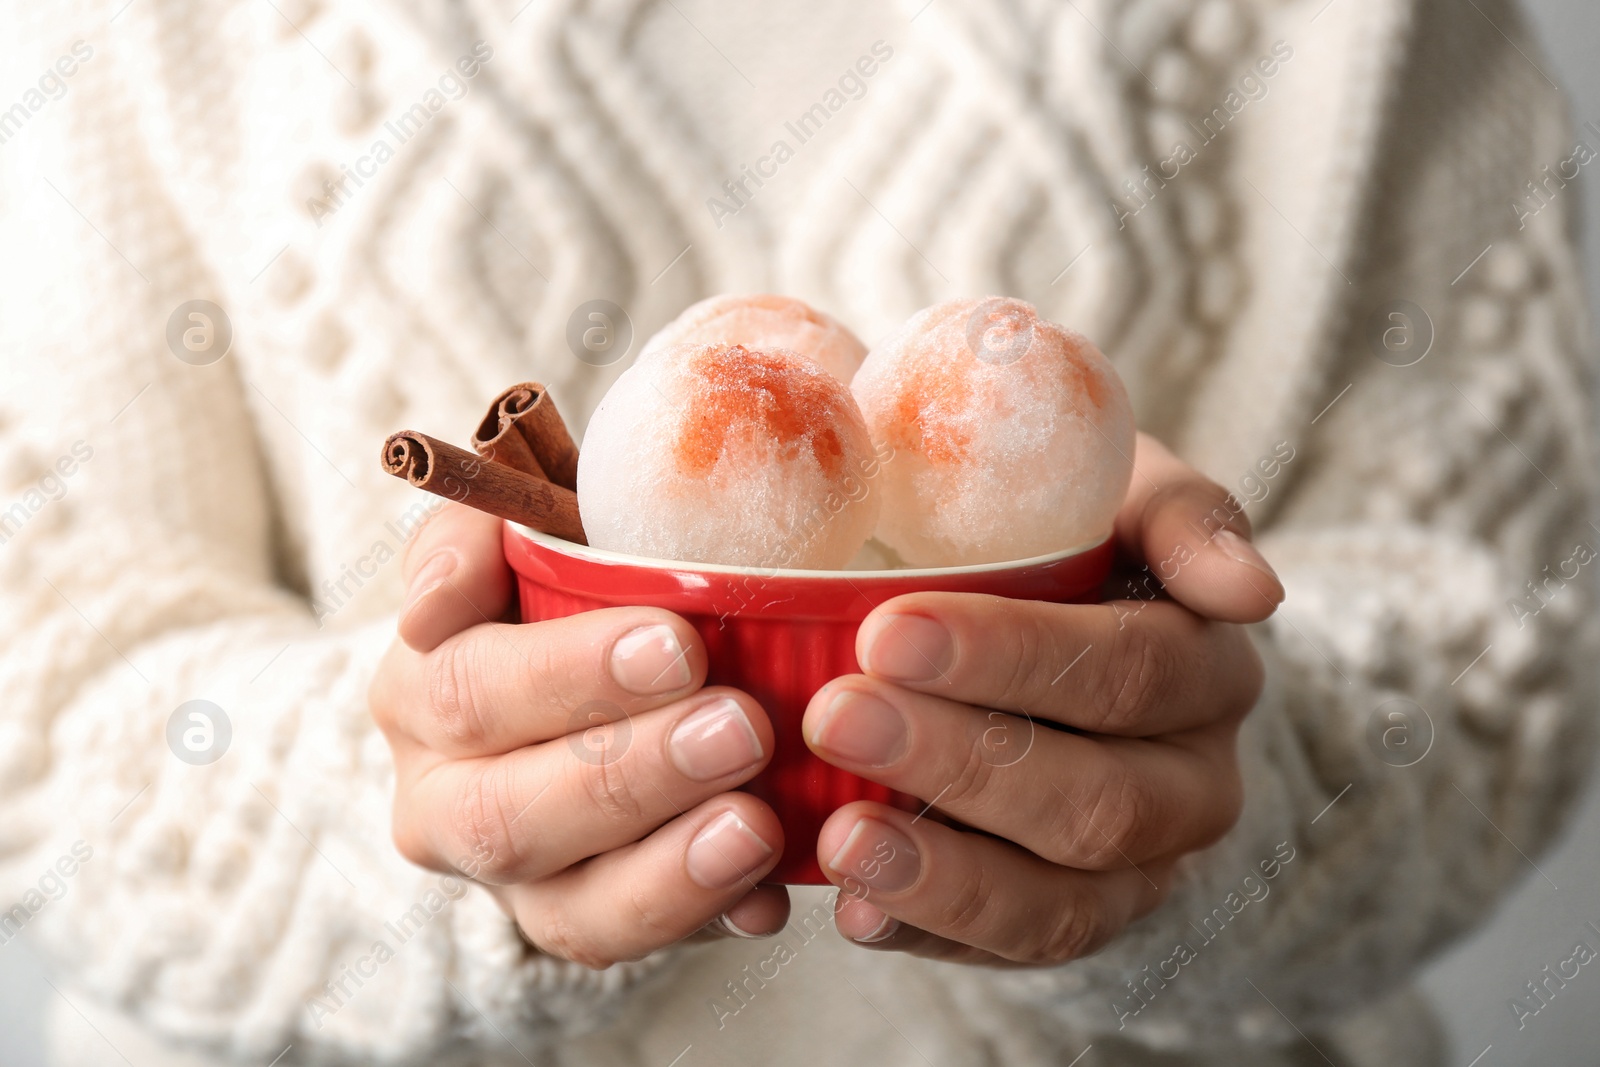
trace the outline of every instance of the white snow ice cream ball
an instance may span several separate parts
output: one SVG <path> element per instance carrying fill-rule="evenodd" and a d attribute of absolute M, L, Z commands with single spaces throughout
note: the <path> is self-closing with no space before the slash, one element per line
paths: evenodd
<path fill-rule="evenodd" d="M 1096 543 L 1108 536 L 1131 479 L 1136 427 L 1126 389 L 1107 359 L 1083 336 L 1038 316 L 1033 306 L 1020 300 L 992 297 L 947 301 L 922 310 L 868 356 L 851 383 L 883 462 L 878 488 L 884 500 L 876 536 L 912 566 L 966 565 L 1026 558 Z"/>
<path fill-rule="evenodd" d="M 580 513 L 591 546 L 660 559 L 761 567 L 838 569 L 851 560 L 871 534 L 879 516 L 878 463 L 866 425 L 848 386 L 810 359 L 782 349 L 756 350 L 736 344 L 683 344 L 663 347 L 625 371 L 601 400 L 587 428 L 577 473 Z"/>
<path fill-rule="evenodd" d="M 797 299 L 773 294 L 721 294 L 693 304 L 649 339 L 642 351 L 641 359 L 669 346 L 685 343 L 735 343 L 753 350 L 785 349 L 810 358 L 847 384 L 867 354 L 866 347 L 843 323 Z"/>

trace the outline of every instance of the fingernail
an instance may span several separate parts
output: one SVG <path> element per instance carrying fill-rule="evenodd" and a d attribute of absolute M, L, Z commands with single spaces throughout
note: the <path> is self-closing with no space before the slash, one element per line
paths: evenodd
<path fill-rule="evenodd" d="M 763 757 L 763 747 L 744 710 L 734 699 L 724 697 L 714 701 L 681 721 L 669 734 L 669 750 L 672 761 L 681 773 L 697 781 L 711 781 L 751 767 Z"/>
<path fill-rule="evenodd" d="M 863 665 L 868 672 L 898 681 L 927 682 L 942 677 L 950 665 L 953 654 L 953 643 L 948 630 L 941 624 L 924 616 L 891 614 L 885 616 L 867 651 L 867 663 Z"/>
<path fill-rule="evenodd" d="M 442 584 L 456 569 L 459 562 L 457 554 L 453 550 L 441 549 L 433 554 L 418 570 L 410 581 L 401 613 L 402 618 L 419 602 Z"/>
<path fill-rule="evenodd" d="M 611 656 L 611 672 L 618 685 L 630 692 L 641 695 L 653 695 L 674 691 L 689 684 L 692 674 L 685 651 L 672 628 L 663 624 L 655 624 L 630 631 L 615 643 Z"/>
<path fill-rule="evenodd" d="M 829 867 L 843 875 L 853 876 L 873 889 L 893 893 L 906 889 L 916 882 L 920 872 L 920 857 L 913 843 L 905 834 L 877 819 L 860 818 L 828 863 Z"/>
<path fill-rule="evenodd" d="M 880 767 L 893 763 L 904 754 L 907 743 L 907 726 L 898 710 L 874 695 L 847 689 L 838 693 L 827 705 L 811 737 L 812 743 L 821 750 L 849 762 Z"/>
<path fill-rule="evenodd" d="M 880 922 L 871 932 L 853 939 L 857 942 L 869 944 L 883 941 L 895 933 L 900 925 L 900 921 L 884 913 Z"/>
<path fill-rule="evenodd" d="M 723 913 L 717 920 L 719 926 L 734 936 L 745 939 L 763 939 L 771 935 L 747 931 L 738 926 L 727 913 Z"/>
<path fill-rule="evenodd" d="M 1259 571 L 1281 587 L 1281 582 L 1275 572 L 1254 545 L 1230 529 L 1222 528 L 1213 537 L 1214 542 L 1232 559 Z"/>
<path fill-rule="evenodd" d="M 722 889 L 733 885 L 762 867 L 773 854 L 773 849 L 749 828 L 736 813 L 730 811 L 722 814 L 705 827 L 691 842 L 686 852 L 686 865 L 689 876 L 696 884 L 709 889 Z"/>

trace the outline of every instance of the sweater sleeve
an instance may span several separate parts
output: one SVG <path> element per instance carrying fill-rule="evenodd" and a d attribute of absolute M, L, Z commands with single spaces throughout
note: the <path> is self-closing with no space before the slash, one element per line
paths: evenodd
<path fill-rule="evenodd" d="M 189 299 L 220 299 L 219 284 L 186 232 L 194 217 L 163 193 L 137 135 L 141 117 L 120 92 L 115 34 L 98 24 L 83 33 L 3 29 L 1 70 L 49 70 L 59 55 L 80 57 L 64 97 L 48 100 L 0 155 L 0 242 L 6 310 L 0 323 L 0 723 L 0 902 L 0 944 L 24 933 L 39 940 L 73 983 L 169 1036 L 266 1063 L 293 1044 L 302 1058 L 337 1052 L 380 1062 L 418 1056 L 462 1036 L 524 1048 L 596 1025 L 619 997 L 673 954 L 598 972 L 534 953 L 478 886 L 408 866 L 390 842 L 392 761 L 366 709 L 366 688 L 393 633 L 393 615 L 362 623 L 321 619 L 302 590 L 308 566 L 290 544 L 257 429 L 273 413 L 251 394 L 239 336 L 226 356 L 205 349 L 204 321 L 173 314 Z M 367 457 L 324 456 L 311 444 L 276 470 L 309 481 L 351 470 L 371 500 L 384 477 Z"/>
<path fill-rule="evenodd" d="M 1595 573 L 1600 567 L 1600 530 L 1592 524 L 1597 476 L 1587 324 L 1572 232 L 1574 139 L 1558 96 L 1527 57 L 1491 27 L 1426 5 L 1378 174 L 1345 335 L 1308 420 L 1264 456 L 1208 472 L 1248 500 L 1279 494 L 1257 537 L 1288 590 L 1285 604 L 1253 633 L 1267 664 L 1267 687 L 1239 736 L 1246 797 L 1242 819 L 1221 842 L 1181 861 L 1170 898 L 1094 957 L 1048 971 L 985 976 L 983 981 L 1083 1034 L 1119 1033 L 1162 1047 L 1245 1040 L 1288 1041 L 1392 993 L 1444 946 L 1481 923 L 1513 885 L 1547 880 L 1538 859 L 1561 830 L 1587 775 L 1594 747 Z"/>

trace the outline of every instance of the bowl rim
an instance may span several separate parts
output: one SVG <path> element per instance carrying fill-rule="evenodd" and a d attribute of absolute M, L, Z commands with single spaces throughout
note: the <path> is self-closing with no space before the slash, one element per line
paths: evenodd
<path fill-rule="evenodd" d="M 576 544 L 510 520 L 504 520 L 505 526 L 533 543 L 564 555 L 598 563 L 630 566 L 654 570 L 686 571 L 737 576 L 760 576 L 768 579 L 781 578 L 839 580 L 920 579 L 1027 569 L 1054 563 L 1098 549 L 1113 537 L 1112 532 L 1070 548 L 1032 557 L 988 563 L 938 567 L 853 570 L 843 569 L 832 570 L 743 566 L 670 560 L 633 555 Z"/>

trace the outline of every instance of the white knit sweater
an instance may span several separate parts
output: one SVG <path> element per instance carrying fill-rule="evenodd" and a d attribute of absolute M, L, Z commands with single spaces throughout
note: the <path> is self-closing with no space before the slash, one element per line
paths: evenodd
<path fill-rule="evenodd" d="M 333 1056 L 471 1063 L 669 1064 L 758 1062 L 987 1063 L 1144 1062 L 1140 1046 L 1188 1053 L 1169 1063 L 1301 1062 L 1307 1039 L 1339 1062 L 1433 1063 L 1431 1025 L 1406 986 L 1424 957 L 1480 922 L 1558 830 L 1591 754 L 1595 462 L 1586 327 L 1569 229 L 1574 198 L 1540 172 L 1572 157 L 1573 134 L 1513 10 L 1490 0 L 1165 0 L 797 4 L 784 11 L 668 0 L 445 0 L 236 4 L 88 0 L 4 8 L 0 68 L 38 90 L 0 101 L 0 455 L 0 906 L 62 962 L 65 997 L 118 1046 L 152 1034 L 263 1063 Z M 1242 732 L 1245 814 L 1225 840 L 1183 862 L 1171 899 L 1095 957 L 1052 970 L 1000 973 L 862 951 L 801 924 L 822 894 L 798 893 L 786 962 L 771 941 L 674 949 L 599 974 L 530 953 L 488 896 L 406 865 L 389 841 L 392 767 L 364 700 L 401 596 L 397 552 L 420 497 L 377 467 L 378 442 L 403 425 L 462 440 L 488 397 L 513 380 L 544 379 L 577 428 L 619 369 L 580 362 L 566 343 L 572 309 L 600 297 L 626 307 L 638 342 L 691 301 L 719 290 L 796 293 L 841 317 L 871 342 L 919 307 L 950 295 L 1011 292 L 1096 339 L 1127 379 L 1143 424 L 1245 499 L 1289 600 L 1258 632 L 1269 687 Z M 168 350 L 173 309 L 199 298 L 225 307 L 234 336 L 221 361 L 191 366 Z M 224 709 L 232 740 L 210 766 L 174 758 L 167 723 L 195 698 Z M 1284 1053 L 1201 1052 L 1254 1041 L 1285 1045 Z"/>

